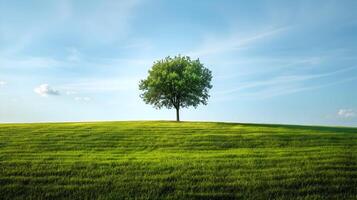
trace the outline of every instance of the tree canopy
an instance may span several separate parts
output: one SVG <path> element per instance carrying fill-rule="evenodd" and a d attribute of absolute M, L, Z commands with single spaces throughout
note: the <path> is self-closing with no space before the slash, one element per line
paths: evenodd
<path fill-rule="evenodd" d="M 180 108 L 186 108 L 192 106 L 195 108 L 200 104 L 206 105 L 209 97 L 209 91 L 212 87 L 211 83 L 212 75 L 211 71 L 202 64 L 199 59 L 193 60 L 189 57 L 180 55 L 173 57 L 168 56 L 164 59 L 155 62 L 150 70 L 147 78 L 139 82 L 139 89 L 144 92 L 140 95 L 146 104 L 151 104 L 156 108 L 160 108 L 165 107 L 169 109 L 174 108 L 176 109 L 176 120 L 179 121 L 179 112 Z"/>

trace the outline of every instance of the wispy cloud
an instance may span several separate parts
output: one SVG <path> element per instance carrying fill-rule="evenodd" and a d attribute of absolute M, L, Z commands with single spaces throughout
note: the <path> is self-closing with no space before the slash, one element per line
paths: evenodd
<path fill-rule="evenodd" d="M 296 76 L 295 73 L 299 76 L 306 74 L 310 71 L 326 71 L 324 64 L 328 63 L 329 59 L 324 55 L 320 55 L 318 56 L 314 56 L 272 57 L 261 56 L 238 57 L 234 60 L 224 60 L 221 62 L 216 62 L 216 64 L 222 66 L 227 66 L 226 70 L 219 69 L 218 73 L 214 75 L 214 80 L 218 82 L 228 82 L 232 81 L 239 82 L 238 80 L 254 79 L 254 77 L 263 77 L 259 80 L 265 82 L 266 77 L 271 77 L 271 79 L 278 77 L 274 74 L 284 74 L 283 77 L 290 76 Z M 242 83 L 232 90 L 240 89 Z M 248 84 L 247 82 L 243 82 L 243 85 Z M 228 91 L 231 89 L 225 89 Z"/>
<path fill-rule="evenodd" d="M 216 95 L 226 95 L 234 93 L 243 92 L 239 95 L 263 98 L 277 96 L 281 95 L 294 93 L 307 90 L 311 90 L 329 86 L 342 83 L 349 81 L 356 80 L 357 77 L 347 78 L 340 80 L 332 82 L 325 83 L 321 83 L 307 87 L 302 85 L 304 81 L 322 78 L 332 76 L 340 73 L 357 69 L 357 67 L 351 67 L 347 68 L 330 72 L 310 75 L 309 74 L 297 75 L 286 75 L 274 77 L 274 78 L 262 81 L 255 81 L 243 83 L 238 87 L 222 91 L 218 91 L 213 94 Z"/>
<path fill-rule="evenodd" d="M 82 15 L 86 18 L 81 19 L 77 19 L 81 28 L 87 31 L 87 36 L 84 33 L 84 37 L 88 39 L 93 39 L 88 36 L 96 37 L 98 40 L 106 43 L 114 41 L 127 36 L 130 31 L 130 23 L 129 23 L 135 14 L 135 9 L 141 4 L 142 0 L 134 0 L 132 1 L 107 1 L 103 4 L 95 9 L 85 13 Z"/>
<path fill-rule="evenodd" d="M 223 94 L 227 94 L 239 91 L 246 89 L 264 86 L 265 87 L 271 86 L 274 85 L 286 85 L 286 83 L 299 82 L 307 80 L 320 78 L 334 75 L 340 73 L 352 70 L 357 69 L 357 67 L 349 67 L 344 69 L 338 70 L 331 72 L 316 74 L 311 75 L 307 74 L 299 75 L 288 75 L 278 76 L 268 80 L 262 81 L 256 81 L 244 83 L 241 85 L 235 88 L 223 91 L 218 92 L 216 93 Z"/>
<path fill-rule="evenodd" d="M 35 88 L 34 91 L 36 93 L 40 95 L 41 96 L 46 97 L 50 95 L 55 96 L 60 94 L 58 90 L 52 88 L 47 84 L 41 84 L 41 85 Z"/>
<path fill-rule="evenodd" d="M 326 83 L 309 86 L 303 86 L 296 84 L 292 84 L 282 85 L 266 89 L 259 92 L 255 92 L 244 94 L 247 96 L 264 99 L 265 98 L 269 98 L 284 95 L 291 94 L 304 91 L 314 90 L 323 88 L 348 82 L 352 81 L 357 80 L 357 77 L 353 77 L 351 78 L 344 79 L 342 80 L 334 81 Z"/>
<path fill-rule="evenodd" d="M 74 91 L 73 91 L 66 91 L 65 94 L 68 95 L 74 95 L 78 93 Z"/>
<path fill-rule="evenodd" d="M 356 112 L 354 110 L 350 109 L 339 109 L 337 113 L 337 116 L 343 118 L 352 118 L 356 116 Z"/>
<path fill-rule="evenodd" d="M 16 13 L 16 18 L 23 19 L 17 23 L 3 23 L 1 24 L 0 55 L 17 55 L 27 50 L 31 49 L 31 51 L 45 42 L 49 44 L 53 43 L 53 38 L 57 38 L 57 36 L 64 37 L 68 40 L 73 40 L 79 44 L 85 44 L 89 43 L 93 44 L 106 45 L 111 43 L 121 41 L 129 36 L 132 26 L 131 21 L 136 14 L 136 8 L 141 5 L 142 0 L 122 1 L 111 1 L 99 2 L 86 2 L 86 6 L 78 6 L 82 3 L 75 1 L 63 1 L 47 2 L 40 5 L 33 5 L 32 9 L 27 9 L 22 12 L 14 9 L 12 13 Z M 43 17 L 35 12 L 43 12 L 43 7 L 47 8 L 46 12 L 46 17 Z M 17 8 L 9 3 L 9 9 Z M 27 8 L 23 5 L 19 7 Z"/>
<path fill-rule="evenodd" d="M 89 97 L 75 97 L 74 100 L 77 101 L 82 102 L 86 102 L 91 101 L 91 98 Z"/>
<path fill-rule="evenodd" d="M 187 53 L 190 55 L 194 57 L 199 56 L 204 56 L 206 55 L 222 53 L 228 51 L 237 50 L 259 41 L 260 40 L 266 39 L 275 35 L 277 35 L 289 29 L 289 27 L 279 27 L 277 28 L 269 29 L 269 30 L 262 32 L 254 34 L 251 36 L 243 38 L 238 34 L 237 33 L 227 37 L 222 36 L 219 38 L 210 38 L 206 39 L 202 45 L 202 46 L 195 50 Z"/>
<path fill-rule="evenodd" d="M 6 85 L 7 83 L 8 82 L 2 81 L 0 79 L 0 87 L 2 87 Z"/>

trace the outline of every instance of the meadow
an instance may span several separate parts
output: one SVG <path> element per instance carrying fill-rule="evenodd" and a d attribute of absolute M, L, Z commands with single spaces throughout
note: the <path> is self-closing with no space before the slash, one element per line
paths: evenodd
<path fill-rule="evenodd" d="M 137 122 L 52 123 L 24 124 L 0 124 L 0 199 L 357 199 L 357 128 L 320 127 L 308 126 L 274 125 L 198 122 Z"/>

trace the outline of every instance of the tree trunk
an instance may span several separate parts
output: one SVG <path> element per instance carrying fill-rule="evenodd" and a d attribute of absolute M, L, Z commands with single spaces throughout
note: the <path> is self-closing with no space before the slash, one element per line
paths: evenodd
<path fill-rule="evenodd" d="M 180 120 L 179 112 L 179 108 L 180 107 L 176 108 L 176 121 L 179 122 Z"/>

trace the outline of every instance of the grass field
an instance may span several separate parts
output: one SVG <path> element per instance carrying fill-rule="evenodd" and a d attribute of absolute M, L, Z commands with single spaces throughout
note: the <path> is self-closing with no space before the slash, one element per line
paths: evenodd
<path fill-rule="evenodd" d="M 169 122 L 99 122 L 97 123 L 59 123 L 37 124 L 0 124 L 0 199 L 55 199 L 59 198 L 72 199 L 357 199 L 357 128 L 339 128 L 296 126 L 185 122 L 181 123 Z"/>

